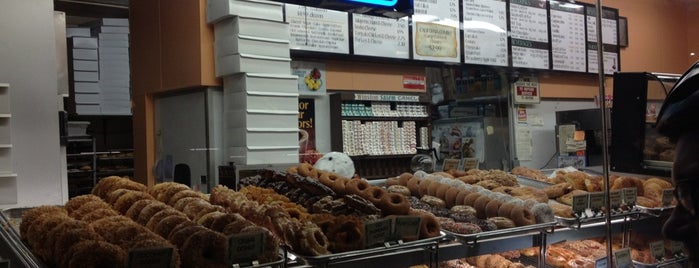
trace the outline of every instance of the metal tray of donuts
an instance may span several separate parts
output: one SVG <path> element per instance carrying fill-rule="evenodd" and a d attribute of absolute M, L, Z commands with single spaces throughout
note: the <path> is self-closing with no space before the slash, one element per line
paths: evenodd
<path fill-rule="evenodd" d="M 682 267 L 686 267 L 687 262 L 687 258 L 683 257 L 678 257 L 680 258 L 674 258 L 655 263 L 647 263 L 639 262 L 634 260 L 633 263 L 635 268 L 668 268 L 675 267 L 679 268 Z"/>
<path fill-rule="evenodd" d="M 16 252 L 27 267 L 47 267 L 42 261 L 37 258 L 25 244 L 21 241 L 19 229 L 21 222 L 21 217 L 22 213 L 31 208 L 8 208 L 0 210 L 0 226 L 2 229 L 3 234 Z"/>
<path fill-rule="evenodd" d="M 558 216 L 554 216 L 557 223 L 562 226 L 569 227 L 574 227 L 589 224 L 595 223 L 604 222 L 606 218 L 603 214 L 595 216 L 589 209 L 586 211 L 587 217 L 579 218 L 567 218 Z M 617 213 L 613 213 L 611 216 L 612 220 L 620 219 L 633 216 L 638 216 L 640 210 L 633 210 L 629 211 L 625 211 Z"/>
<path fill-rule="evenodd" d="M 472 243 L 478 240 L 485 239 L 501 237 L 524 234 L 532 234 L 536 232 L 551 230 L 555 227 L 557 223 L 556 221 L 551 221 L 553 222 L 540 223 L 529 225 L 510 228 L 502 229 L 491 231 L 482 232 L 471 234 L 461 234 L 443 230 L 448 236 L 456 238 L 459 242 L 466 243 Z"/>
<path fill-rule="evenodd" d="M 382 254 L 411 249 L 420 248 L 431 246 L 435 246 L 447 236 L 446 232 L 442 229 L 439 236 L 407 242 L 401 242 L 397 243 L 395 242 L 387 243 L 383 246 L 381 246 L 359 250 L 316 256 L 306 256 L 293 253 L 296 257 L 303 259 L 307 264 L 315 267 L 322 266 L 328 266 L 333 263 L 338 262 L 346 262 L 355 259 L 360 259 L 375 256 L 379 256 Z"/>

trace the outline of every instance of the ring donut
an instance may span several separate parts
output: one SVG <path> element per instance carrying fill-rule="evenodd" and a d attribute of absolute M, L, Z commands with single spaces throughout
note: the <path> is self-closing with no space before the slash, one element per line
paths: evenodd
<path fill-rule="evenodd" d="M 460 191 L 460 189 L 455 187 L 451 187 L 444 193 L 444 197 L 443 199 L 445 202 L 447 207 L 449 207 L 449 208 L 455 205 L 456 201 L 456 198 Z"/>
<path fill-rule="evenodd" d="M 500 217 L 504 217 L 509 218 L 512 210 L 516 205 L 512 203 L 503 203 L 498 210 L 498 216 Z"/>
<path fill-rule="evenodd" d="M 511 211 L 509 218 L 513 220 L 514 223 L 518 226 L 524 226 L 533 224 L 537 223 L 533 213 L 527 208 L 523 206 L 514 206 Z"/>
<path fill-rule="evenodd" d="M 415 210 L 411 210 L 410 214 L 421 217 L 420 225 L 420 229 L 419 238 L 422 239 L 439 236 L 441 228 L 439 222 L 434 215 L 430 213 L 425 211 Z"/>
<path fill-rule="evenodd" d="M 226 261 L 227 244 L 228 242 L 225 236 L 212 230 L 204 229 L 196 232 L 188 237 L 181 248 L 181 252 L 185 252 L 188 254 L 183 254 L 183 259 L 182 261 L 183 267 L 210 267 L 214 264 L 225 265 Z"/>
<path fill-rule="evenodd" d="M 409 179 L 406 186 L 407 186 L 410 191 L 412 196 L 419 196 L 420 188 L 420 184 L 423 181 L 416 177 L 413 177 Z"/>
<path fill-rule="evenodd" d="M 307 177 L 315 178 L 319 178 L 319 171 L 313 167 L 313 165 L 304 162 L 299 165 L 298 170 L 299 175 Z"/>
<path fill-rule="evenodd" d="M 418 197 L 420 197 L 428 194 L 428 190 L 430 186 L 430 185 L 434 183 L 434 181 L 425 179 L 423 179 L 421 183 L 419 185 L 419 193 Z"/>
<path fill-rule="evenodd" d="M 442 183 L 437 189 L 435 196 L 441 199 L 446 199 L 446 192 L 453 187 L 450 185 Z"/>
<path fill-rule="evenodd" d="M 455 198 L 454 205 L 465 205 L 465 200 L 466 196 L 472 193 L 471 191 L 465 189 L 461 189 L 457 194 L 457 195 Z"/>
<path fill-rule="evenodd" d="M 476 192 L 471 192 L 473 193 L 470 193 L 464 198 L 463 205 L 467 205 L 473 207 L 477 209 L 474 205 L 475 201 L 482 196 L 480 194 Z"/>
<path fill-rule="evenodd" d="M 398 180 L 400 185 L 407 186 L 408 182 L 412 177 L 413 179 L 413 174 L 406 172 L 404 172 L 398 176 Z"/>
<path fill-rule="evenodd" d="M 318 181 L 322 184 L 328 187 L 331 187 L 336 179 L 338 178 L 334 177 L 334 179 L 330 179 L 331 173 L 324 172 L 319 176 Z"/>
<path fill-rule="evenodd" d="M 438 197 L 437 194 L 437 193 L 439 189 L 443 184 L 439 182 L 433 181 L 429 186 L 427 191 L 427 195 Z"/>
<path fill-rule="evenodd" d="M 387 194 L 387 191 L 380 187 L 374 186 L 370 186 L 367 190 L 363 191 L 363 195 L 359 195 L 366 199 L 374 204 L 379 204 L 384 196 Z"/>
<path fill-rule="evenodd" d="M 112 205 L 114 209 L 118 211 L 123 215 L 127 213 L 127 212 L 133 204 L 140 200 L 147 199 L 155 199 L 147 193 L 138 191 L 128 191 L 130 192 L 120 195 L 118 199 L 116 199 L 113 205 Z"/>
<path fill-rule="evenodd" d="M 362 179 L 350 179 L 346 184 L 346 192 L 351 194 L 355 194 L 361 196 L 365 195 L 364 194 L 363 192 L 370 188 L 371 185 L 366 181 Z"/>
<path fill-rule="evenodd" d="M 386 187 L 394 185 L 400 185 L 400 182 L 399 182 L 397 177 L 390 177 L 392 178 L 387 178 L 384 183 Z"/>
<path fill-rule="evenodd" d="M 298 168 L 297 166 L 294 166 L 287 168 L 286 172 L 292 174 L 298 174 L 299 172 Z"/>
<path fill-rule="evenodd" d="M 390 193 L 398 193 L 403 195 L 407 197 L 411 196 L 411 193 L 408 187 L 401 185 L 391 185 L 390 187 L 389 185 L 386 191 Z"/>
<path fill-rule="evenodd" d="M 485 214 L 487 204 L 492 200 L 490 197 L 483 195 L 479 196 L 474 202 L 472 206 L 476 209 L 477 212 L 476 216 L 481 219 L 485 219 L 486 217 L 486 212 Z"/>
<path fill-rule="evenodd" d="M 333 183 L 331 187 L 332 190 L 336 193 L 341 195 L 343 194 L 347 194 L 347 192 L 346 185 L 349 180 L 350 179 L 342 178 L 337 178 Z"/>
<path fill-rule="evenodd" d="M 394 193 L 386 193 L 380 201 L 379 206 L 382 211 L 384 215 L 405 215 L 409 213 L 410 209 L 410 203 L 406 197 L 400 194 Z"/>
<path fill-rule="evenodd" d="M 486 207 L 485 208 L 485 214 L 486 218 L 497 217 L 498 215 L 499 209 L 503 202 L 499 200 L 495 199 L 491 199 L 491 201 L 487 203 Z"/>

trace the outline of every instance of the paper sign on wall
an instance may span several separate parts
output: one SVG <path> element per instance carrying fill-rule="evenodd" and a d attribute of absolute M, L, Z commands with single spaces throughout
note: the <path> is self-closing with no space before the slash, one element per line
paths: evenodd
<path fill-rule="evenodd" d="M 325 65 L 324 63 L 300 61 L 292 61 L 291 64 L 292 74 L 298 76 L 298 87 L 300 95 L 317 95 L 321 96 L 326 94 L 326 76 Z"/>
<path fill-rule="evenodd" d="M 515 95 L 514 102 L 516 104 L 529 104 L 540 103 L 540 86 L 537 77 L 527 76 L 529 77 L 520 77 L 519 80 L 513 83 L 514 97 Z"/>

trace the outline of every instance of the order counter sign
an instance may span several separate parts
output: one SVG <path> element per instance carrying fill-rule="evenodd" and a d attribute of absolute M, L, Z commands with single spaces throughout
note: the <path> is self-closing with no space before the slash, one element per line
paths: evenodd
<path fill-rule="evenodd" d="M 171 267 L 171 263 L 173 252 L 173 248 L 165 247 L 163 248 L 153 248 L 130 250 L 128 257 L 128 268 L 167 268 Z"/>

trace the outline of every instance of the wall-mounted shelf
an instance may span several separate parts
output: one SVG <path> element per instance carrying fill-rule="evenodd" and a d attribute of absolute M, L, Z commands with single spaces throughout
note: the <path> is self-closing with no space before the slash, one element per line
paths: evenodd
<path fill-rule="evenodd" d="M 13 204 L 17 203 L 17 174 L 13 173 L 11 129 L 11 113 L 9 89 L 10 85 L 7 83 L 0 83 L 0 205 L 7 204 Z"/>

